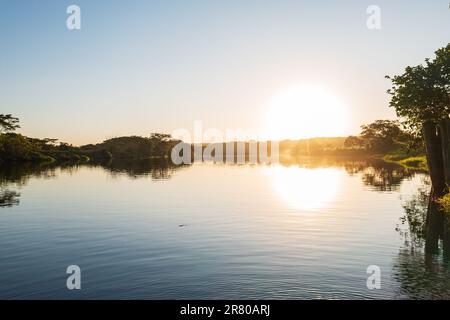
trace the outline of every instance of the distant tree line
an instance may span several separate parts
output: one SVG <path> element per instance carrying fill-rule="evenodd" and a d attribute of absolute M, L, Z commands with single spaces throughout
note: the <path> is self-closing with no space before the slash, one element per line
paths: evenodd
<path fill-rule="evenodd" d="M 28 137 L 14 132 L 19 127 L 19 119 L 9 114 L 0 114 L 0 162 L 29 161 L 88 161 L 107 160 L 115 158 L 120 159 L 170 158 L 171 148 L 180 141 L 173 139 L 170 135 L 161 133 L 152 133 L 147 137 L 141 137 L 137 136 L 112 138 L 99 144 L 92 144 L 79 147 L 50 138 L 41 139 Z"/>

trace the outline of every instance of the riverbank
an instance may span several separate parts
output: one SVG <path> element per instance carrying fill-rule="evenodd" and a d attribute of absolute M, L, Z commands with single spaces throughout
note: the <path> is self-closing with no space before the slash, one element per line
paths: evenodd
<path fill-rule="evenodd" d="M 161 134 L 152 134 L 148 137 L 133 136 L 112 138 L 98 144 L 91 144 L 78 147 L 64 143 L 57 143 L 57 139 L 43 139 L 31 138 L 20 134 L 12 133 L 0 134 L 0 163 L 26 162 L 45 163 L 71 161 L 83 162 L 100 161 L 105 161 L 113 159 L 121 159 L 136 160 L 160 158 L 168 158 L 173 147 L 179 141 L 172 139 L 169 135 Z"/>
<path fill-rule="evenodd" d="M 395 153 L 387 154 L 380 157 L 383 161 L 390 163 L 395 163 L 400 165 L 408 169 L 419 170 L 419 171 L 428 172 L 428 166 L 426 156 L 421 154 L 413 154 Z"/>

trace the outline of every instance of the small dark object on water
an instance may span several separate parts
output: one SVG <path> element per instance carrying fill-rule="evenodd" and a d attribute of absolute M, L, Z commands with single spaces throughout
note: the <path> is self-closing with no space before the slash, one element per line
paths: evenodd
<path fill-rule="evenodd" d="M 179 227 L 184 227 L 188 225 L 185 224 L 179 224 Z"/>

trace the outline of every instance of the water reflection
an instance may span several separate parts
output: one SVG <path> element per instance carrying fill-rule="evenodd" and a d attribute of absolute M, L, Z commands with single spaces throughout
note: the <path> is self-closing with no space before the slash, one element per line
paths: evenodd
<path fill-rule="evenodd" d="M 20 194 L 19 190 L 25 186 L 31 178 L 42 179 L 53 179 L 62 173 L 73 175 L 77 173 L 81 168 L 88 167 L 99 167 L 109 172 L 112 177 L 117 177 L 121 175 L 125 175 L 130 178 L 150 177 L 153 180 L 161 180 L 170 179 L 175 171 L 183 168 L 186 166 L 177 166 L 166 160 L 162 160 L 148 159 L 150 160 L 132 161 L 119 160 L 100 163 L 95 163 L 83 164 L 71 162 L 60 163 L 43 163 L 39 164 L 27 162 L 12 164 L 0 164 L 0 207 L 11 207 L 20 204 Z"/>
<path fill-rule="evenodd" d="M 101 164 L 101 168 L 102 167 L 110 172 L 111 176 L 116 177 L 116 176 L 124 174 L 131 178 L 136 178 L 149 177 L 154 180 L 166 180 L 171 178 L 174 172 L 181 169 L 187 166 L 181 166 L 175 165 L 171 162 L 166 160 L 148 159 L 145 160 L 116 160 Z"/>
<path fill-rule="evenodd" d="M 339 187 L 341 168 L 344 168 L 348 175 L 353 176 L 359 176 L 364 185 L 369 186 L 372 190 L 382 192 L 389 192 L 398 191 L 403 180 L 410 179 L 415 176 L 416 172 L 399 165 L 378 160 L 366 159 L 328 158 L 301 157 L 293 158 L 280 158 L 281 165 L 265 168 L 264 172 L 270 175 L 273 180 L 274 189 L 287 204 L 294 208 L 304 210 L 309 210 L 322 208 L 336 197 Z"/>
<path fill-rule="evenodd" d="M 32 176 L 39 175 L 44 175 L 45 170 L 39 170 L 40 166 L 33 165 L 29 163 L 26 163 L 18 165 L 0 165 L 0 207 L 11 207 L 20 204 L 20 193 L 18 190 L 27 183 L 27 182 Z"/>
<path fill-rule="evenodd" d="M 56 177 L 56 169 L 64 169 L 64 164 L 57 165 L 47 164 L 19 163 L 15 164 L 0 164 L 0 185 L 4 186 L 7 185 L 14 185 L 18 187 L 26 185 L 29 179 L 33 177 L 40 178 L 51 178 Z M 73 168 L 76 164 L 72 164 L 67 168 Z"/>
<path fill-rule="evenodd" d="M 10 207 L 14 205 L 18 205 L 19 203 L 19 199 L 20 195 L 21 194 L 14 190 L 4 189 L 0 189 L 0 207 Z"/>
<path fill-rule="evenodd" d="M 400 283 L 399 296 L 415 299 L 450 299 L 450 217 L 437 204 L 430 200 L 429 191 L 429 182 L 425 181 L 424 186 L 420 188 L 415 195 L 404 203 L 405 215 L 400 220 L 407 230 L 398 229 L 404 241 L 393 267 L 393 276 Z"/>
<path fill-rule="evenodd" d="M 414 172 L 402 167 L 396 166 L 390 165 L 392 166 L 380 167 L 372 167 L 364 172 L 363 173 L 362 179 L 365 184 L 374 187 L 378 191 L 398 191 L 402 181 L 405 179 L 410 178 L 415 174 Z"/>
<path fill-rule="evenodd" d="M 414 176 L 414 172 L 400 166 L 379 161 L 364 159 L 353 159 L 329 157 L 316 158 L 312 157 L 281 157 L 279 166 L 264 166 L 264 171 L 272 177 L 275 190 L 286 203 L 294 208 L 306 210 L 321 208 L 334 198 L 339 187 L 341 167 L 351 176 L 359 175 L 364 184 L 377 191 L 397 191 L 402 181 Z M 168 160 L 149 159 L 145 160 L 117 160 L 101 163 L 82 164 L 73 162 L 40 164 L 24 163 L 10 165 L 0 164 L 0 208 L 19 204 L 20 188 L 26 185 L 30 178 L 53 179 L 61 173 L 76 174 L 81 167 L 99 167 L 107 171 L 114 178 L 124 175 L 131 179 L 144 178 L 150 178 L 155 181 L 170 179 L 175 172 L 189 166 L 185 165 L 181 166 L 175 165 Z"/>
<path fill-rule="evenodd" d="M 364 158 L 356 159 L 351 159 L 344 157 L 323 157 L 319 158 L 313 157 L 281 157 L 280 160 L 281 165 L 286 166 L 297 166 L 307 168 L 344 168 L 347 173 L 352 176 L 359 175 L 365 185 L 369 186 L 374 190 L 384 192 L 398 191 L 403 180 L 413 178 L 417 172 L 394 163 L 388 163 L 381 160 Z"/>
<path fill-rule="evenodd" d="M 283 167 L 277 166 L 268 168 L 264 170 L 273 180 L 274 189 L 288 205 L 296 209 L 309 210 L 322 208 L 329 202 L 335 198 L 339 185 L 339 178 L 340 170 L 333 168 L 310 169 L 295 167 Z"/>
<path fill-rule="evenodd" d="M 400 218 L 401 224 L 407 227 L 406 231 L 405 229 L 397 228 L 408 246 L 410 241 L 412 246 L 417 247 L 423 247 L 425 243 L 426 231 L 426 223 L 429 195 L 428 181 L 423 181 L 423 184 L 411 198 L 403 203 L 403 207 L 405 214 Z"/>
<path fill-rule="evenodd" d="M 134 252 L 142 246 L 142 255 L 136 261 L 142 262 L 142 269 L 165 270 L 178 265 L 183 254 L 173 255 L 175 246 L 192 257 L 202 256 L 204 246 L 211 244 L 211 250 L 206 259 L 208 263 L 220 258 L 236 264 L 233 259 L 245 258 L 246 271 L 271 270 L 275 273 L 291 273 L 292 278 L 303 278 L 317 271 L 314 285 L 337 275 L 322 265 L 345 270 L 342 280 L 356 285 L 335 295 L 345 297 L 366 282 L 351 277 L 362 265 L 367 266 L 365 258 L 375 248 L 392 273 L 398 296 L 410 298 L 450 298 L 449 254 L 450 250 L 450 224 L 438 209 L 428 204 L 429 185 L 425 181 L 412 198 L 406 199 L 403 204 L 404 211 L 398 236 L 393 229 L 400 213 L 397 192 L 405 179 L 411 179 L 416 173 L 399 166 L 365 159 L 323 158 L 301 158 L 282 162 L 277 166 L 264 166 L 262 170 L 271 176 L 276 195 L 269 184 L 264 184 L 247 193 L 256 183 L 268 181 L 252 168 L 245 170 L 221 170 L 196 168 L 189 172 L 203 175 L 201 192 L 192 187 L 199 175 L 188 175 L 162 187 L 146 181 L 176 180 L 178 171 L 188 167 L 176 166 L 168 162 L 152 160 L 140 161 L 118 161 L 86 165 L 67 163 L 63 164 L 0 166 L 0 207 L 18 206 L 21 190 L 33 177 L 32 193 L 21 193 L 35 199 L 22 203 L 24 215 L 1 215 L 9 224 L 3 223 L 4 243 L 10 238 L 20 244 L 41 243 L 43 234 L 49 234 L 50 243 L 60 243 L 68 228 L 71 239 L 95 239 L 84 247 L 73 244 L 75 248 L 93 248 L 89 256 L 115 263 L 128 260 L 117 256 L 97 253 L 117 249 L 115 239 L 132 239 L 124 252 Z M 102 179 L 61 179 L 52 183 L 34 184 L 35 179 L 54 179 L 62 174 L 77 175 L 78 171 L 90 177 L 91 171 L 119 179 L 124 180 L 131 196 L 127 201 L 113 202 L 118 194 L 122 194 L 125 186 Z M 279 219 L 284 213 L 278 202 L 279 198 L 295 209 L 317 211 L 326 207 L 332 208 L 321 215 L 320 226 L 315 219 L 289 213 L 288 219 Z M 171 243 L 180 238 L 184 240 L 168 249 L 168 256 L 176 258 L 163 265 L 148 263 L 148 248 L 155 244 L 155 257 L 161 261 L 162 242 Z M 391 208 L 395 218 L 390 221 L 389 212 L 379 220 L 372 217 L 378 208 Z M 82 184 L 93 181 L 101 192 L 91 196 L 91 189 L 85 190 Z M 41 212 L 32 207 L 43 193 L 50 199 L 43 199 Z M 173 280 L 167 280 L 171 285 L 179 283 L 180 270 L 175 270 Z M 317 264 L 318 255 L 330 258 L 323 265 Z M 51 192 L 59 192 L 60 187 L 68 189 L 61 191 L 62 199 L 52 196 Z M 286 291 L 291 292 L 294 281 L 286 281 Z M 98 234 L 109 234 L 103 239 L 85 237 Z M 35 237 L 40 241 L 26 241 L 24 234 Z M 149 200 L 148 194 L 153 194 L 162 201 Z M 78 206 L 71 213 L 67 201 Z M 385 254 L 387 245 L 393 247 L 395 252 Z M 180 223 L 189 223 L 189 228 L 179 228 Z M 270 282 L 274 277 L 257 275 Z M 221 172 L 222 176 L 208 176 L 212 172 Z M 267 195 L 267 201 L 259 202 L 261 195 Z M 377 230 L 370 235 L 373 220 Z M 403 184 L 418 188 L 415 178 L 412 184 Z M 361 290 L 360 296 L 372 294 Z M 339 282 L 332 287 L 337 289 L 343 282 Z M 398 251 L 400 237 L 404 241 Z M 225 252 L 229 255 L 221 256 L 216 252 Z M 230 246 L 225 245 L 223 239 L 229 240 Z M 208 270 L 218 270 L 214 264 Z M 241 246 L 243 251 L 233 255 Z M 196 268 L 185 268 L 186 273 Z M 257 254 L 248 254 L 253 248 Z M 191 265 L 200 265 L 196 259 Z M 137 226 L 139 232 L 129 228 Z M 90 166 L 97 170 L 85 170 Z M 190 193 L 179 192 L 189 189 Z M 205 278 L 201 271 L 199 278 Z M 138 272 L 135 277 L 142 279 Z M 267 256 L 260 254 L 266 250 Z M 124 283 L 130 281 L 125 276 Z M 103 227 L 104 232 L 97 232 Z M 13 268 L 3 267 L 8 271 Z"/>

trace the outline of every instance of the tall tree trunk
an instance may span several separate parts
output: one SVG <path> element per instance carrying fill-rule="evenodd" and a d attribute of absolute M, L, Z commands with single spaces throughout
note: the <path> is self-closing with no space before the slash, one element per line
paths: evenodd
<path fill-rule="evenodd" d="M 450 119 L 445 119 L 447 120 L 443 120 L 440 124 L 440 130 L 442 138 L 442 147 L 444 166 L 446 180 L 447 186 L 450 186 Z"/>
<path fill-rule="evenodd" d="M 444 259 L 449 259 L 450 257 L 450 215 L 444 213 L 443 216 L 444 223 L 443 224 L 443 249 Z"/>
<path fill-rule="evenodd" d="M 425 252 L 427 256 L 437 253 L 439 249 L 439 239 L 443 237 L 444 223 L 444 214 L 439 205 L 432 199 L 432 195 L 430 195 L 427 212 L 426 219 L 426 235 Z"/>
<path fill-rule="evenodd" d="M 435 123 L 431 122 L 425 122 L 423 126 L 423 132 L 425 143 L 426 149 L 426 153 L 432 185 L 433 192 L 432 197 L 439 197 L 447 193 L 448 189 L 446 183 L 443 157 L 441 135 L 439 130 Z"/>

